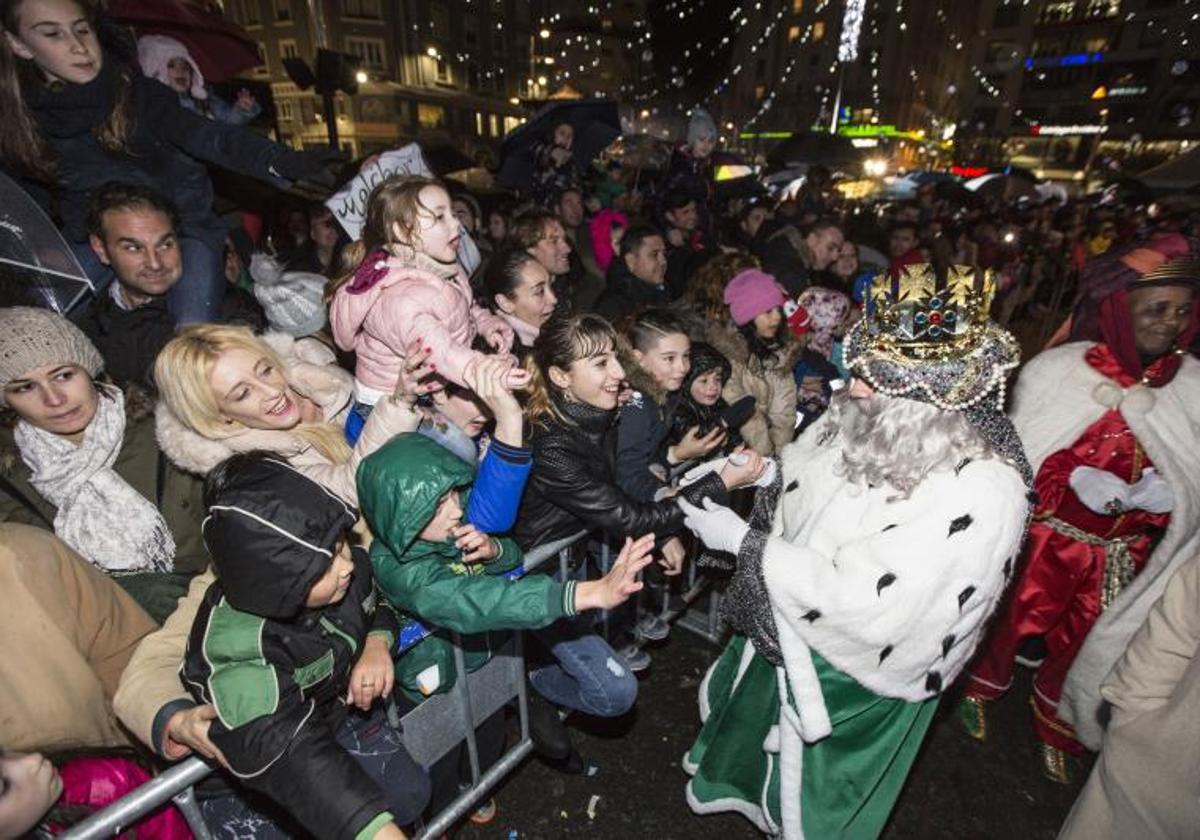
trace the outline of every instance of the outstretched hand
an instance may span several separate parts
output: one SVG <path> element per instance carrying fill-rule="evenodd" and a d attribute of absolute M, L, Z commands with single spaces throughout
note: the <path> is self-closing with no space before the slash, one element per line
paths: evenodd
<path fill-rule="evenodd" d="M 703 508 L 696 506 L 681 498 L 678 503 L 685 514 L 685 525 L 710 549 L 738 555 L 749 529 L 748 524 L 729 508 L 718 504 L 709 499 L 704 499 Z"/>
<path fill-rule="evenodd" d="M 163 740 L 163 753 L 169 760 L 178 760 L 193 752 L 228 768 L 228 764 L 220 749 L 209 739 L 209 731 L 213 720 L 217 718 L 216 708 L 210 704 L 203 704 L 176 712 L 170 717 L 165 728 Z"/>
<path fill-rule="evenodd" d="M 599 580 L 583 582 L 577 585 L 575 605 L 578 612 L 587 609 L 612 609 L 625 602 L 628 598 L 642 589 L 644 584 L 637 578 L 641 571 L 651 563 L 655 541 L 654 534 L 646 534 L 636 540 L 626 538 L 624 545 L 607 574 Z"/>

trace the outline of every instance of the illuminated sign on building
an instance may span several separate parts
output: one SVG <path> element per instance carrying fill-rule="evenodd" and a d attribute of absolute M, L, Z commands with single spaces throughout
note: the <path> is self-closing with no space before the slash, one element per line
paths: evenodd
<path fill-rule="evenodd" d="M 1056 136 L 1089 135 L 1103 134 L 1107 132 L 1109 127 L 1101 124 L 1077 124 L 1073 125 L 1034 125 L 1029 128 L 1032 136 Z"/>
<path fill-rule="evenodd" d="M 1025 58 L 1024 63 L 1025 69 L 1079 66 L 1101 62 L 1105 53 L 1097 52 L 1095 53 L 1076 53 L 1058 56 L 1035 58 Z"/>

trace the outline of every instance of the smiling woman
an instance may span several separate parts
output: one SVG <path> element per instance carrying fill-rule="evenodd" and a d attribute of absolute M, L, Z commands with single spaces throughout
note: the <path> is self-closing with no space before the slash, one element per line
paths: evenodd
<path fill-rule="evenodd" d="M 371 414 L 353 450 L 345 443 L 343 425 L 351 403 L 351 377 L 334 364 L 332 352 L 313 340 L 297 342 L 277 334 L 261 340 L 244 327 L 199 325 L 185 329 L 160 352 L 154 371 L 162 399 L 157 411 L 160 440 L 167 455 L 182 468 L 203 475 L 234 453 L 262 449 L 284 457 L 293 466 L 351 503 L 358 504 L 354 478 L 359 461 L 396 433 L 415 430 L 421 418 L 406 401 L 384 398 Z"/>
<path fill-rule="evenodd" d="M 41 309 L 11 308 L 0 310 L 0 399 L 8 410 L 5 427 L 0 434 L 0 496 L 0 520 L 24 522 L 49 529 L 91 563 L 116 578 L 151 615 L 160 620 L 170 612 L 191 576 L 207 563 L 199 533 L 200 483 L 178 471 L 159 468 L 161 458 L 148 411 L 102 376 L 103 362 L 97 350 L 79 329 L 56 314 Z"/>

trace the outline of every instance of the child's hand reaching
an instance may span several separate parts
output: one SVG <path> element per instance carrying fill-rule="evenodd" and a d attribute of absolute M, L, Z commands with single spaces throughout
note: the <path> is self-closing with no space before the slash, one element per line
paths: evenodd
<path fill-rule="evenodd" d="M 707 455 L 724 443 L 727 436 L 727 428 L 719 424 L 701 436 L 699 426 L 692 426 L 678 443 L 668 449 L 668 459 L 675 464 L 680 464 Z"/>
<path fill-rule="evenodd" d="M 462 553 L 462 562 L 469 565 L 478 562 L 485 562 L 495 559 L 499 554 L 499 544 L 487 534 L 479 531 L 473 524 L 462 524 L 450 531 L 455 539 L 455 545 Z"/>
<path fill-rule="evenodd" d="M 369 710 L 374 701 L 378 698 L 390 696 L 394 685 L 394 667 L 389 649 L 385 639 L 377 635 L 368 636 L 358 660 L 351 671 L 347 703 L 365 711 Z"/>
<path fill-rule="evenodd" d="M 512 340 L 512 334 L 499 328 L 490 331 L 484 336 L 487 343 L 496 353 L 507 354 L 511 350 Z"/>

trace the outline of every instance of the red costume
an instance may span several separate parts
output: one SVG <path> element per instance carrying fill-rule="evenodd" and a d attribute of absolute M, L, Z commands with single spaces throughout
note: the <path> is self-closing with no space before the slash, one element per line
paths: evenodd
<path fill-rule="evenodd" d="M 1110 471 L 1129 484 L 1138 481 L 1144 469 L 1153 465 L 1117 409 L 1111 409 L 1092 425 L 1073 445 L 1046 458 L 1034 481 L 1039 498 L 1024 551 L 1023 569 L 1001 619 L 970 673 L 967 694 L 985 700 L 998 699 L 1011 685 L 1015 654 L 1024 638 L 1042 635 L 1048 652 L 1034 679 L 1035 732 L 1041 741 L 1070 752 L 1083 752 L 1070 726 L 1056 716 L 1063 681 L 1079 649 L 1101 612 L 1143 566 L 1169 523 L 1171 515 L 1132 510 L 1112 518 L 1094 513 L 1081 503 L 1067 482 L 1074 468 L 1085 465 Z M 1089 365 L 1125 388 L 1137 381 L 1123 370 L 1107 345 L 1096 345 L 1084 356 Z M 1146 372 L 1151 384 L 1163 384 L 1159 370 L 1175 359 L 1167 356 Z"/>

